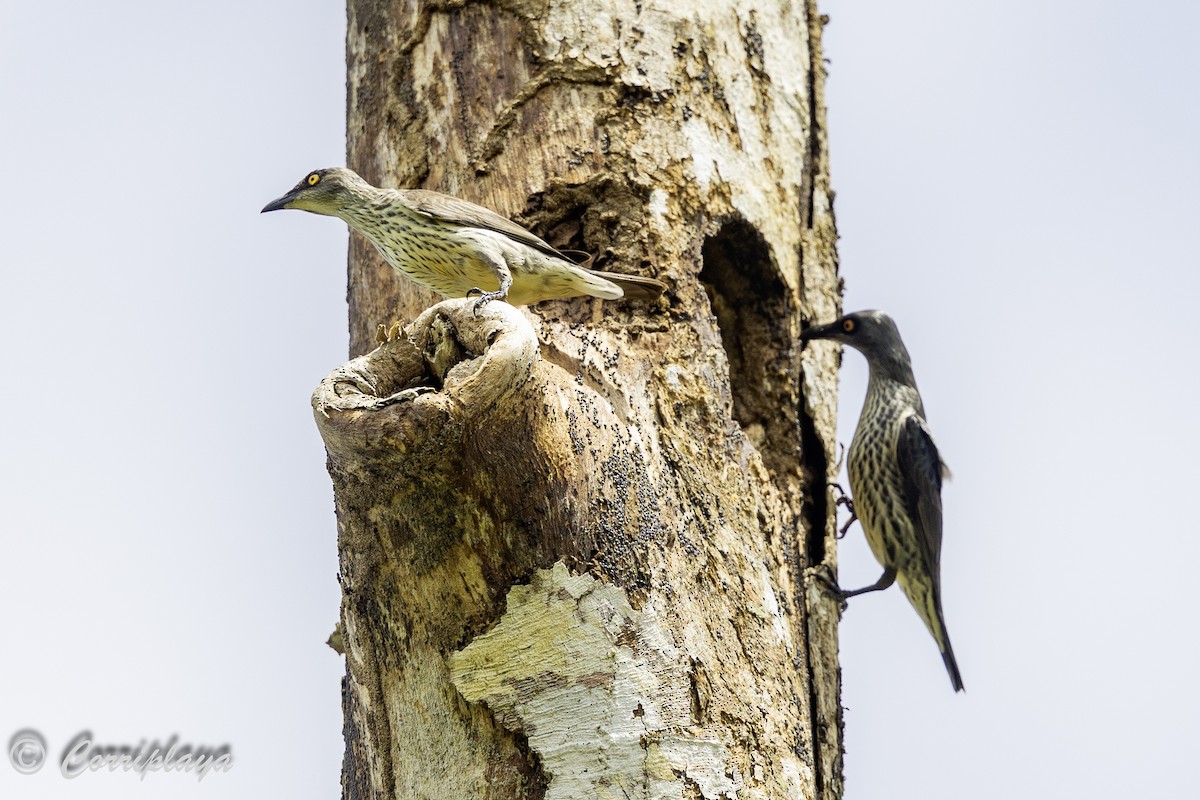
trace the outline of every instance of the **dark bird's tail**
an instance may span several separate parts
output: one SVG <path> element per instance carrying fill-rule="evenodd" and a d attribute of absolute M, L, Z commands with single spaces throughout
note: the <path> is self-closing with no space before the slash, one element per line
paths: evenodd
<path fill-rule="evenodd" d="M 930 581 L 920 573 L 902 573 L 899 576 L 900 585 L 935 641 L 941 653 L 955 691 L 963 691 L 964 687 L 946 628 L 940 600 L 940 589 L 936 580 Z"/>
<path fill-rule="evenodd" d="M 961 676 L 948 636 L 945 637 L 945 647 L 942 651 L 942 655 L 944 663 L 951 680 L 955 692 L 964 691 L 964 687 Z"/>

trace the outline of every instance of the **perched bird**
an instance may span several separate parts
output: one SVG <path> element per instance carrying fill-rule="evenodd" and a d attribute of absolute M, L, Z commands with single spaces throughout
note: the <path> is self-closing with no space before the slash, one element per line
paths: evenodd
<path fill-rule="evenodd" d="M 888 588 L 896 579 L 937 643 L 956 692 L 964 688 L 945 625 L 941 602 L 940 557 L 942 538 L 942 511 L 940 494 L 943 477 L 949 475 L 931 436 L 907 351 L 892 318 L 878 311 L 859 311 L 825 325 L 812 327 L 800 333 L 801 340 L 828 339 L 853 347 L 865 356 L 870 370 L 867 393 L 848 456 L 848 471 L 855 513 L 861 523 L 872 552 L 885 571 L 874 585 L 852 591 L 837 590 L 842 598 Z"/>
<path fill-rule="evenodd" d="M 604 299 L 657 297 L 665 287 L 661 282 L 650 278 L 601 272 L 584 268 L 530 232 L 487 208 L 441 193 L 417 189 L 376 189 L 350 169 L 334 168 L 311 172 L 287 194 L 265 205 L 263 212 L 294 208 L 339 218 L 370 241 L 396 271 L 449 298 L 481 294 L 475 309 L 496 298 L 518 305 L 586 295 Z"/>

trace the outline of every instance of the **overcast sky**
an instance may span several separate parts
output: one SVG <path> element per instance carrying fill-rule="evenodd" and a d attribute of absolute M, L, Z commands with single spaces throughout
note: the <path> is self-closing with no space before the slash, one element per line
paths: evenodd
<path fill-rule="evenodd" d="M 344 163 L 344 8 L 338 3 L 218 0 L 202 4 L 61 2 L 53 5 L 0 0 L 0 365 L 7 377 L 0 434 L 0 595 L 8 641 L 0 656 L 0 744 L 27 725 L 45 736 L 53 759 L 82 730 L 108 746 L 177 735 L 184 744 L 233 747 L 233 770 L 207 776 L 86 774 L 69 783 L 51 767 L 22 777 L 0 760 L 2 798 L 335 798 L 341 759 L 340 659 L 323 644 L 337 616 L 335 524 L 324 453 L 306 401 L 314 385 L 346 357 L 345 226 L 299 214 L 259 218 L 258 209 L 313 168 Z M 894 315 L 911 351 L 932 426 L 955 476 L 945 495 L 944 605 L 968 692 L 954 696 L 933 643 L 898 590 L 853 599 L 842 623 L 847 798 L 1194 797 L 1191 761 L 1200 742 L 1200 646 L 1193 572 L 1200 559 L 1196 521 L 1184 510 L 1196 495 L 1198 233 L 1195 188 L 1200 181 L 1200 5 L 1182 2 L 917 2 L 824 0 L 832 163 L 847 309 L 879 307 Z M 843 370 L 842 439 L 848 443 L 864 391 L 864 363 L 850 351 Z M 879 573 L 856 527 L 841 546 L 843 583 L 869 584 Z"/>

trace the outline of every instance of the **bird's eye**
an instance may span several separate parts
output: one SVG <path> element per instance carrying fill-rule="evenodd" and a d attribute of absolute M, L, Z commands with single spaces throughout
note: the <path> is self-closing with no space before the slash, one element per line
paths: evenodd
<path fill-rule="evenodd" d="M 317 184 L 320 180 L 320 175 L 317 173 L 311 173 L 306 180 L 306 181 L 309 186 L 313 186 Z"/>
<path fill-rule="evenodd" d="M 856 324 L 854 320 L 850 319 L 843 320 L 842 326 L 845 333 L 851 333 L 856 329 Z"/>

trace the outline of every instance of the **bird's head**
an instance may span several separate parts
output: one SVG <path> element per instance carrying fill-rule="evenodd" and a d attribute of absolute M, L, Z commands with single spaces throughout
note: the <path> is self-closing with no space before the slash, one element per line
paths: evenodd
<path fill-rule="evenodd" d="M 800 339 L 805 342 L 817 339 L 826 339 L 836 341 L 859 350 L 872 365 L 893 366 L 906 370 L 910 369 L 908 354 L 895 323 L 888 315 L 872 309 L 847 314 L 830 323 L 811 327 L 801 332 Z"/>
<path fill-rule="evenodd" d="M 283 209 L 299 209 L 319 214 L 335 216 L 344 208 L 359 199 L 364 187 L 370 189 L 369 185 L 352 170 L 341 168 L 331 168 L 312 171 L 286 194 L 269 203 L 262 209 L 262 213 Z"/>

